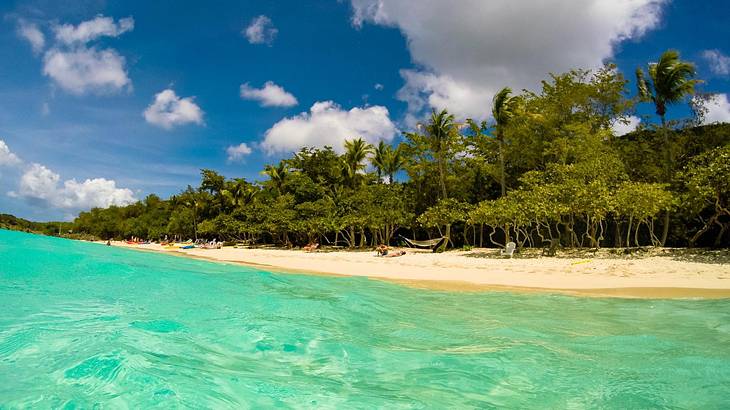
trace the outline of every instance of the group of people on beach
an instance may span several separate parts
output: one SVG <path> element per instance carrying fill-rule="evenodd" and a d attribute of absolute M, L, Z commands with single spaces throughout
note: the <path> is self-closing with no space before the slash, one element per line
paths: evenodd
<path fill-rule="evenodd" d="M 376 252 L 376 256 L 381 257 L 397 257 L 405 255 L 407 251 L 401 250 L 394 252 L 390 253 L 390 247 L 384 244 L 381 244 L 375 248 Z M 305 252 L 312 252 L 318 249 L 320 245 L 317 241 L 313 241 L 302 247 Z"/>

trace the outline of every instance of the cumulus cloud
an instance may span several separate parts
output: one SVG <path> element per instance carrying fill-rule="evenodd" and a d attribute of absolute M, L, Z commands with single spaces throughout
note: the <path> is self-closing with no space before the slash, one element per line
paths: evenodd
<path fill-rule="evenodd" d="M 390 119 L 388 109 L 382 106 L 358 107 L 353 108 L 348 111 L 343 109 L 332 101 L 315 102 L 309 112 L 303 112 L 296 116 L 281 120 L 267 130 L 261 146 L 268 154 L 281 153 L 295 151 L 303 147 L 318 147 L 329 146 L 339 152 L 343 151 L 344 140 L 360 137 L 371 143 L 376 143 L 380 140 L 391 141 L 398 130 Z"/>
<path fill-rule="evenodd" d="M 264 15 L 261 15 L 251 20 L 250 24 L 241 32 L 248 40 L 252 44 L 266 44 L 271 45 L 276 37 L 278 30 L 273 24 L 270 18 Z"/>
<path fill-rule="evenodd" d="M 252 148 L 248 146 L 249 145 L 243 142 L 239 144 L 227 147 L 226 151 L 227 155 L 227 158 L 229 162 L 241 161 L 248 155 L 252 153 Z"/>
<path fill-rule="evenodd" d="M 353 9 L 352 22 L 357 27 L 369 23 L 398 28 L 406 38 L 409 49 L 417 68 L 401 70 L 405 83 L 398 97 L 408 103 L 411 114 L 418 114 L 427 108 L 449 108 L 460 117 L 485 118 L 488 114 L 492 95 L 506 85 L 516 90 L 536 88 L 549 72 L 563 72 L 573 68 L 598 68 L 605 59 L 611 57 L 617 44 L 627 39 L 639 37 L 656 26 L 660 20 L 660 11 L 666 0 L 557 0 L 546 2 L 517 2 L 510 0 L 462 0 L 459 5 L 439 0 L 421 0 L 416 7 L 408 0 L 351 0 Z"/>
<path fill-rule="evenodd" d="M 100 15 L 91 20 L 85 21 L 75 26 L 71 24 L 65 24 L 54 27 L 55 37 L 59 42 L 67 44 L 86 43 L 103 36 L 116 37 L 124 33 L 134 29 L 134 19 L 131 17 L 123 18 L 116 22 L 111 18 Z"/>
<path fill-rule="evenodd" d="M 80 48 L 68 51 L 55 48 L 48 51 L 44 57 L 43 73 L 52 79 L 59 86 L 70 93 L 78 95 L 90 93 L 110 93 L 132 86 L 124 66 L 126 60 L 113 49 L 98 50 L 91 48 L 80 47 Z"/>
<path fill-rule="evenodd" d="M 154 100 L 142 114 L 147 122 L 161 127 L 168 130 L 178 125 L 182 125 L 190 123 L 203 124 L 203 112 L 197 104 L 193 101 L 193 97 L 182 98 L 177 96 L 175 92 L 171 89 L 166 89 L 156 94 Z"/>
<path fill-rule="evenodd" d="M 292 94 L 288 92 L 282 87 L 276 84 L 271 81 L 267 81 L 262 88 L 254 88 L 249 85 L 249 83 L 245 83 L 240 86 L 240 96 L 244 99 L 258 101 L 261 106 L 268 107 L 289 107 L 297 105 L 298 103 L 297 99 Z"/>
<path fill-rule="evenodd" d="M 45 37 L 43 33 L 36 24 L 30 23 L 20 19 L 18 27 L 17 32 L 19 36 L 27 41 L 31 46 L 34 53 L 40 53 L 45 46 Z"/>
<path fill-rule="evenodd" d="M 624 121 L 616 121 L 612 124 L 611 128 L 615 136 L 621 136 L 627 134 L 636 130 L 639 125 L 641 121 L 640 118 L 632 115 L 625 118 Z"/>
<path fill-rule="evenodd" d="M 20 159 L 16 154 L 12 153 L 7 145 L 4 140 L 0 140 L 0 167 L 7 167 L 19 165 L 22 161 Z"/>
<path fill-rule="evenodd" d="M 708 97 L 704 102 L 704 106 L 707 111 L 704 116 L 703 124 L 722 123 L 730 123 L 730 102 L 727 94 L 715 94 Z"/>
<path fill-rule="evenodd" d="M 716 49 L 714 50 L 705 50 L 702 55 L 709 65 L 712 72 L 718 75 L 730 75 L 730 57 L 729 57 Z"/>
<path fill-rule="evenodd" d="M 48 77 L 60 88 L 72 94 L 79 95 L 92 93 L 99 94 L 118 92 L 125 89 L 130 90 L 132 84 L 125 67 L 125 58 L 112 48 L 100 49 L 88 43 L 103 36 L 116 37 L 135 28 L 133 17 L 124 18 L 116 22 L 110 17 L 97 16 L 93 19 L 76 25 L 66 24 L 53 26 L 55 41 L 43 55 L 43 74 Z M 18 29 L 18 35 L 28 41 L 35 53 L 39 53 L 46 47 L 46 38 L 38 26 L 20 19 Z"/>
<path fill-rule="evenodd" d="M 102 178 L 87 179 L 81 183 L 73 179 L 67 180 L 60 184 L 60 175 L 40 164 L 32 163 L 20 178 L 18 191 L 8 193 L 12 196 L 26 199 L 44 205 L 67 209 L 87 209 L 95 207 L 105 208 L 114 205 L 123 206 L 136 201 L 132 191 L 125 188 L 117 188 L 115 181 Z"/>

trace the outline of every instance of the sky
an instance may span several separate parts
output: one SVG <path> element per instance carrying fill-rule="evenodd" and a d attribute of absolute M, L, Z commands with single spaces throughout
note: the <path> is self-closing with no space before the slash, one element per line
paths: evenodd
<path fill-rule="evenodd" d="M 696 63 L 701 92 L 711 94 L 706 122 L 730 122 L 730 27 L 726 25 L 730 4 L 722 0 L 552 0 L 524 2 L 505 0 L 420 0 L 417 7 L 409 0 L 215 1 L 103 1 L 3 0 L 0 9 L 0 211 L 35 220 L 67 220 L 90 207 L 128 204 L 151 193 L 166 197 L 199 182 L 200 168 L 211 168 L 226 176 L 261 180 L 260 169 L 306 146 L 330 146 L 340 151 L 344 140 L 360 136 L 373 143 L 383 140 L 394 144 L 433 108 L 447 108 L 459 118 L 489 119 L 491 97 L 501 87 L 535 90 L 549 72 L 564 72 L 572 68 L 594 68 L 613 61 L 630 81 L 636 68 L 656 60 L 665 49 L 678 49 L 683 59 Z M 616 124 L 617 135 L 628 132 L 641 121 L 653 121 L 651 106 L 643 105 L 629 120 L 629 125 Z M 689 115 L 685 104 L 669 108 L 670 119 Z"/>

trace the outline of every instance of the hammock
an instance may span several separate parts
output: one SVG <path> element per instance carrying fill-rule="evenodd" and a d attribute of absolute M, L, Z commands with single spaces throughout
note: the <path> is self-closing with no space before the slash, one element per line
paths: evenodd
<path fill-rule="evenodd" d="M 443 241 L 448 238 L 444 237 L 428 240 L 423 241 L 411 240 L 401 235 L 400 237 L 411 247 L 426 249 L 430 249 L 437 248 Z"/>

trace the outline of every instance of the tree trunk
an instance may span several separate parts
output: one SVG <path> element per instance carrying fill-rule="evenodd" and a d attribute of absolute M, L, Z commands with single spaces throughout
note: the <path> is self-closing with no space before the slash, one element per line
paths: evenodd
<path fill-rule="evenodd" d="M 665 178 L 667 183 L 670 183 L 671 177 L 670 173 L 671 169 L 671 156 L 669 142 L 668 131 L 666 127 L 666 122 L 664 113 L 661 116 L 662 132 L 664 143 Z M 661 246 L 664 247 L 668 236 L 670 219 L 670 215 L 669 211 L 665 211 L 664 216 L 664 221 L 662 231 L 661 241 Z"/>
<path fill-rule="evenodd" d="M 443 245 L 436 251 L 441 252 L 445 251 L 448 245 L 451 241 L 450 237 L 451 231 L 451 224 L 447 224 L 446 227 L 445 231 L 445 235 L 443 235 L 446 239 L 443 243 Z"/>
<path fill-rule="evenodd" d="M 505 165 L 503 147 L 504 143 L 501 136 L 501 131 L 498 136 L 499 146 L 499 153 L 500 171 L 500 175 L 501 195 L 503 198 L 506 194 L 506 186 Z"/>
<path fill-rule="evenodd" d="M 443 154 L 439 153 L 437 161 L 438 162 L 437 166 L 438 166 L 442 195 L 442 199 L 446 199 L 447 197 L 447 191 L 445 181 L 445 172 L 443 162 L 442 155 Z"/>
<path fill-rule="evenodd" d="M 197 206 L 193 205 L 193 219 L 194 237 L 195 241 L 197 242 L 198 237 L 197 236 L 197 214 L 196 207 Z"/>
<path fill-rule="evenodd" d="M 720 247 L 722 238 L 724 235 L 727 229 L 730 224 L 726 223 L 721 223 L 718 221 L 716 221 L 716 224 L 720 226 L 720 230 L 718 234 L 715 239 L 714 244 L 713 246 L 716 248 Z"/>

